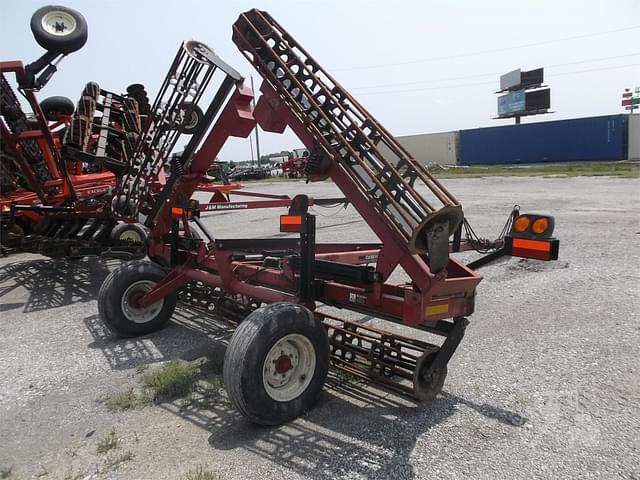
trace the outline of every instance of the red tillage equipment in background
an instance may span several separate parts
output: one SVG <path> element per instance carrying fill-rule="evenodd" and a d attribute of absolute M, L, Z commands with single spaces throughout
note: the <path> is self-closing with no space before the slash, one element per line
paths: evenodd
<path fill-rule="evenodd" d="M 148 215 L 150 262 L 129 263 L 112 272 L 101 289 L 98 304 L 101 318 L 117 335 L 134 336 L 160 329 L 170 318 L 179 297 L 239 324 L 227 349 L 223 374 L 225 387 L 234 406 L 249 419 L 260 424 L 277 424 L 288 421 L 311 407 L 325 380 L 329 364 L 418 400 L 431 400 L 442 388 L 447 372 L 447 365 L 462 338 L 473 308 L 480 276 L 474 269 L 505 254 L 547 260 L 557 259 L 559 241 L 553 238 L 553 217 L 513 213 L 499 241 L 481 245 L 473 236 L 457 199 L 427 171 L 266 12 L 252 10 L 241 15 L 233 28 L 233 41 L 264 79 L 261 98 L 252 110 L 252 92 L 227 69 L 205 117 L 212 125 L 197 152 L 194 145 L 184 153 Z M 310 152 L 306 173 L 312 179 L 331 178 L 381 241 L 373 244 L 323 244 L 315 242 L 315 217 L 307 213 L 310 200 L 302 194 L 292 199 L 288 214 L 280 217 L 280 231 L 299 234 L 295 238 L 223 239 L 214 237 L 199 219 L 200 205 L 189 200 L 228 136 L 247 136 L 257 122 L 266 131 L 279 132 L 290 126 Z M 344 319 L 328 312 L 326 306 L 353 311 L 434 334 L 433 343 Z M 454 258 L 451 253 L 481 246 L 493 252 L 468 265 Z M 389 279 L 398 266 L 407 274 L 408 282 L 396 283 Z M 201 47 L 202 56 L 214 67 L 212 54 Z"/>
<path fill-rule="evenodd" d="M 305 175 L 306 168 L 307 166 L 308 156 L 299 157 L 297 156 L 293 156 L 285 160 L 282 164 L 282 168 L 284 176 L 291 178 L 301 177 Z M 305 149 L 305 153 L 307 152 Z"/>
<path fill-rule="evenodd" d="M 51 97 L 39 103 L 35 94 L 46 85 L 63 57 L 81 48 L 87 39 L 87 23 L 80 13 L 61 6 L 47 6 L 36 11 L 31 22 L 35 38 L 47 51 L 40 59 L 26 66 L 20 61 L 0 62 L 0 126 L 2 138 L 0 173 L 0 197 L 1 245 L 3 253 L 27 251 L 55 257 L 62 256 L 107 255 L 127 258 L 144 256 L 147 231 L 138 223 L 150 209 L 166 182 L 164 171 L 174 147 L 182 135 L 191 136 L 191 151 L 198 145 L 205 118 L 197 103 L 208 84 L 207 69 L 198 50 L 201 44 L 191 41 L 181 45 L 155 101 L 151 105 L 143 85 L 131 84 L 124 95 L 111 92 L 90 81 L 82 91 L 77 105 L 63 97 Z M 289 197 L 249 193 L 240 190 L 241 185 L 215 185 L 205 176 L 195 190 L 213 194 L 209 203 L 202 205 L 204 211 L 229 210 L 240 208 L 258 208 L 289 205 Z M 29 105 L 32 113 L 25 113 L 5 74 L 14 74 L 17 88 Z M 231 202 L 230 195 L 253 196 L 259 200 Z M 228 67 L 216 57 L 212 57 L 217 69 Z M 238 80 L 238 74 L 230 70 L 231 76 Z"/>

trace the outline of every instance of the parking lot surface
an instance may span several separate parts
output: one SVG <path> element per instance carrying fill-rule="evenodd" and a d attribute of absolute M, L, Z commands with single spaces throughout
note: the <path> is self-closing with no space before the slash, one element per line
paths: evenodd
<path fill-rule="evenodd" d="M 10 478 L 180 479 L 199 466 L 226 479 L 423 479 L 640 478 L 640 181 L 602 177 L 494 177 L 443 181 L 462 203 L 467 217 L 479 235 L 489 238 L 498 234 L 515 202 L 525 211 L 548 212 L 556 216 L 556 234 L 561 240 L 559 261 L 546 263 L 519 259 L 502 260 L 481 270 L 484 278 L 478 288 L 476 309 L 461 345 L 449 365 L 449 374 L 441 395 L 432 404 L 417 404 L 332 372 L 314 410 L 286 425 L 275 428 L 255 427 L 233 410 L 223 393 L 198 401 L 177 400 L 120 412 L 109 412 L 103 401 L 140 384 L 140 376 L 175 358 L 195 362 L 207 358 L 213 366 L 223 356 L 231 331 L 226 325 L 187 307 L 179 307 L 169 328 L 137 339 L 115 339 L 98 319 L 96 297 L 102 281 L 120 260 L 89 259 L 65 261 L 24 254 L 0 258 L 0 469 Z M 208 214 L 205 221 L 217 239 L 277 236 L 280 209 Z M 352 208 L 313 209 L 318 215 L 317 241 L 371 241 L 376 239 Z M 340 195 L 332 183 L 284 182 L 250 185 L 245 189 L 271 193 L 308 193 L 318 198 Z M 97 443 L 114 430 L 122 462 L 97 452 Z"/>

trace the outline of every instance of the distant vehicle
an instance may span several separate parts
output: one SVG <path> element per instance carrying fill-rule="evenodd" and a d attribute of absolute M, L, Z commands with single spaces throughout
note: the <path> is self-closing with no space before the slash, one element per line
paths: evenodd
<path fill-rule="evenodd" d="M 237 167 L 229 172 L 228 178 L 232 181 L 259 180 L 270 177 L 271 175 L 271 167 L 266 167 L 249 166 L 245 167 Z"/>

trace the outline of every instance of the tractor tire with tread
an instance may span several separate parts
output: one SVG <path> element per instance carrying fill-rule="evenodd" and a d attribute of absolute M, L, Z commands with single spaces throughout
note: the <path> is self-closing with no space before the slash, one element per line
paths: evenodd
<path fill-rule="evenodd" d="M 325 382 L 329 365 L 329 343 L 326 331 L 320 321 L 307 309 L 300 305 L 284 302 L 268 304 L 254 311 L 243 320 L 235 331 L 225 354 L 223 373 L 224 384 L 231 402 L 241 414 L 254 423 L 264 425 L 279 425 L 295 418 L 312 407 Z M 284 367 L 279 374 L 283 377 L 274 384 L 269 383 L 272 376 L 267 370 L 284 359 Z M 282 357 L 277 358 L 284 343 Z M 295 344 L 303 346 L 296 351 Z M 286 354 L 293 359 L 284 358 Z"/>
<path fill-rule="evenodd" d="M 144 293 L 152 288 L 166 276 L 166 271 L 155 264 L 143 260 L 139 260 L 121 265 L 106 278 L 101 287 L 98 296 L 98 309 L 99 317 L 112 332 L 121 337 L 132 337 L 147 334 L 162 329 L 171 318 L 177 302 L 177 293 L 173 292 L 158 302 L 147 307 L 135 308 L 135 297 L 140 298 Z"/>

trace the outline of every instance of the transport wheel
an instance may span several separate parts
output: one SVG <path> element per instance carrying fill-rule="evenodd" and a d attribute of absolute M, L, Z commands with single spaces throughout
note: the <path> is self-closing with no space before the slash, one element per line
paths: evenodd
<path fill-rule="evenodd" d="M 75 110 L 75 105 L 69 98 L 62 96 L 53 96 L 45 99 L 40 102 L 40 105 L 43 111 L 45 118 L 50 121 L 55 121 L 59 120 L 61 116 L 69 116 L 73 114 Z"/>
<path fill-rule="evenodd" d="M 169 320 L 175 308 L 178 295 L 174 292 L 155 303 L 145 307 L 139 305 L 137 301 L 167 275 L 165 271 L 155 264 L 144 261 L 136 261 L 124 264 L 115 270 L 107 277 L 102 285 L 98 295 L 98 309 L 100 318 L 112 332 L 122 337 L 130 337 L 150 333 L 161 329 Z"/>
<path fill-rule="evenodd" d="M 436 395 L 442 390 L 447 374 L 447 369 L 446 365 L 439 369 L 434 371 L 429 374 L 429 368 L 435 357 L 438 351 L 423 354 L 418 360 L 414 374 L 414 393 L 420 402 L 429 402 L 435 399 Z"/>
<path fill-rule="evenodd" d="M 54 53 L 68 54 L 78 50 L 83 47 L 87 40 L 88 32 L 88 27 L 85 18 L 78 12 L 72 9 L 61 6 L 44 6 L 36 11 L 32 16 L 30 24 L 32 32 L 37 43 L 45 49 Z"/>
<path fill-rule="evenodd" d="M 329 344 L 326 330 L 310 311 L 301 305 L 279 302 L 255 310 L 244 319 L 234 333 L 225 354 L 223 373 L 223 380 L 229 397 L 236 409 L 252 422 L 263 425 L 279 425 L 296 417 L 311 408 L 323 386 L 327 375 L 329 363 Z"/>
<path fill-rule="evenodd" d="M 112 240 L 123 242 L 144 243 L 147 238 L 147 232 L 140 224 L 134 223 L 122 223 L 115 226 L 109 235 Z"/>
<path fill-rule="evenodd" d="M 185 103 L 181 106 L 185 116 L 184 120 L 180 128 L 180 131 L 185 134 L 193 134 L 199 129 L 202 122 L 204 118 L 204 114 L 202 110 L 196 105 L 189 103 Z"/>

